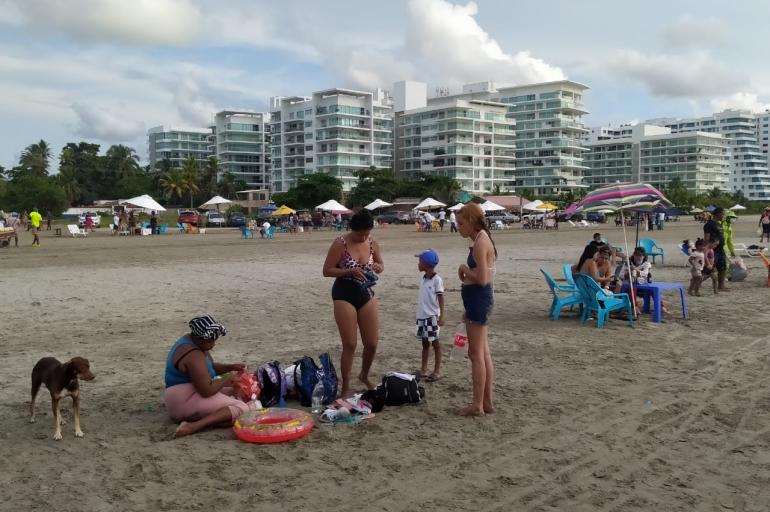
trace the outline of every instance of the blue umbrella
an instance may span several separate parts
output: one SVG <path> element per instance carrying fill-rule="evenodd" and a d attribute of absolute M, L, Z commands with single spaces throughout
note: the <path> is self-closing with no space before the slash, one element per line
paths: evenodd
<path fill-rule="evenodd" d="M 711 205 L 707 206 L 704 209 L 705 212 L 713 212 L 716 208 L 715 206 Z"/>

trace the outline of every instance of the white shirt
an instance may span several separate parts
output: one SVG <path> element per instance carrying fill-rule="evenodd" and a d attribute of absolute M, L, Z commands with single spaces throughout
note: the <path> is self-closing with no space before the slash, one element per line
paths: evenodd
<path fill-rule="evenodd" d="M 444 293 L 443 280 L 437 273 L 430 278 L 422 277 L 418 294 L 418 299 L 416 311 L 416 318 L 421 319 L 440 316 L 440 308 L 437 296 Z"/>
<path fill-rule="evenodd" d="M 265 229 L 267 229 L 271 226 L 269 222 L 264 222 L 262 226 Z"/>
<path fill-rule="evenodd" d="M 450 223 L 454 224 L 456 221 L 456 215 L 454 211 L 453 210 L 450 214 Z"/>
<path fill-rule="evenodd" d="M 114 225 L 116 226 L 120 224 L 120 219 L 118 215 L 114 215 L 113 220 Z"/>
<path fill-rule="evenodd" d="M 439 220 L 445 220 L 446 216 L 446 212 L 442 210 L 442 211 L 439 212 L 438 216 Z"/>

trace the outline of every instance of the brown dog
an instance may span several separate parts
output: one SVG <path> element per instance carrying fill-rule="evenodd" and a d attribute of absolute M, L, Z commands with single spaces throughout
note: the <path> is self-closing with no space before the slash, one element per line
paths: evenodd
<path fill-rule="evenodd" d="M 75 437 L 83 437 L 84 435 L 80 427 L 79 379 L 90 381 L 95 378 L 90 369 L 89 360 L 77 356 L 63 364 L 53 357 L 47 357 L 39 360 L 33 368 L 31 376 L 32 386 L 31 390 L 30 423 L 35 423 L 35 403 L 41 384 L 45 383 L 51 395 L 54 421 L 54 440 L 62 440 L 61 427 L 63 423 L 60 411 L 60 400 L 68 395 L 72 397 L 75 432 Z"/>

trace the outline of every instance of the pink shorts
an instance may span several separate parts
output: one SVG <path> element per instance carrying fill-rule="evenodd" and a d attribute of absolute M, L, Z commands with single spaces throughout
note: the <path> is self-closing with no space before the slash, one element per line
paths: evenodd
<path fill-rule="evenodd" d="M 195 389 L 192 383 L 185 383 L 166 388 L 164 394 L 165 403 L 170 416 L 175 421 L 199 419 L 225 407 L 229 409 L 233 421 L 250 408 L 247 404 L 238 399 L 220 392 L 207 398 L 202 397 Z"/>

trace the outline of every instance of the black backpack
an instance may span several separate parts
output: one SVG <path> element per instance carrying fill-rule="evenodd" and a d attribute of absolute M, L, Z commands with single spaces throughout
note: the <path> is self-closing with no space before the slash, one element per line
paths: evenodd
<path fill-rule="evenodd" d="M 377 389 L 384 393 L 385 399 L 385 405 L 389 406 L 418 403 L 425 397 L 425 390 L 423 386 L 419 385 L 419 377 L 415 375 L 395 372 L 386 373 Z"/>
<path fill-rule="evenodd" d="M 286 394 L 286 388 L 283 371 L 278 361 L 271 361 L 259 367 L 254 374 L 258 381 L 260 388 L 260 401 L 264 407 L 270 407 L 278 405 L 282 401 Z"/>

